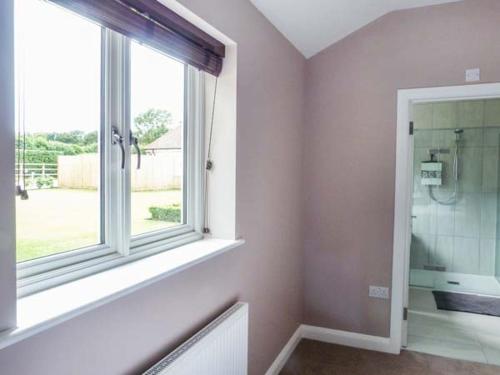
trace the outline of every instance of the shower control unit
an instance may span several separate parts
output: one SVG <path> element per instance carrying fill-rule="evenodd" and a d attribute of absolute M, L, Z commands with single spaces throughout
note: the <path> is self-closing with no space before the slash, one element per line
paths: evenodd
<path fill-rule="evenodd" d="M 459 153 L 461 136 L 464 131 L 463 129 L 456 129 L 452 131 L 455 133 L 455 143 L 452 166 L 453 191 L 451 195 L 444 199 L 437 197 L 434 192 L 434 188 L 439 187 L 443 185 L 443 162 L 436 160 L 436 155 L 445 154 L 449 154 L 451 149 L 443 149 L 429 150 L 430 160 L 421 163 L 421 185 L 426 186 L 427 187 L 430 198 L 437 203 L 443 205 L 455 205 L 458 200 L 459 166 Z"/>
<path fill-rule="evenodd" d="M 421 167 L 421 184 L 425 186 L 442 186 L 442 177 L 443 163 L 434 160 L 434 156 L 435 155 L 431 154 L 431 160 L 422 162 Z"/>

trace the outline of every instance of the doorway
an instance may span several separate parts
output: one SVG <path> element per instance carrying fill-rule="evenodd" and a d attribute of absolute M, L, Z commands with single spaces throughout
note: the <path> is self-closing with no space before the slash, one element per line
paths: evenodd
<path fill-rule="evenodd" d="M 398 138 L 393 281 L 393 311 L 391 327 L 391 339 L 398 336 L 397 328 L 399 314 L 399 345 L 405 349 L 454 358 L 500 365 L 500 303 L 500 198 L 499 194 L 500 140 L 500 84 L 464 86 L 409 90 L 400 90 L 398 97 Z M 397 279 L 401 282 L 399 312 Z"/>

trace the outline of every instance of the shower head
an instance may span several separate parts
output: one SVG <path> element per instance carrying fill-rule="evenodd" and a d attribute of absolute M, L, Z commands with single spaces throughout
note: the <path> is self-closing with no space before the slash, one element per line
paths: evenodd
<path fill-rule="evenodd" d="M 454 132 L 456 134 L 460 134 L 464 132 L 464 130 L 462 129 L 455 129 Z"/>

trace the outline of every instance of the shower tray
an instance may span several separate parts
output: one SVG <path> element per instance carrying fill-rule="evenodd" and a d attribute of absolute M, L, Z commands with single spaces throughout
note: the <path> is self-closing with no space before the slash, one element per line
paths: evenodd
<path fill-rule="evenodd" d="M 446 272 L 412 269 L 410 272 L 410 287 L 414 287 L 427 288 L 437 290 L 479 294 L 484 295 L 500 296 L 500 282 L 493 276 L 488 276 L 468 274 L 450 272 Z"/>

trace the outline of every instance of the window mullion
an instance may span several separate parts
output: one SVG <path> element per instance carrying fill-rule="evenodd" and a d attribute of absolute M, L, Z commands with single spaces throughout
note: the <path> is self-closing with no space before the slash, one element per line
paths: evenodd
<path fill-rule="evenodd" d="M 122 173 L 122 194 L 121 198 L 122 210 L 122 228 L 121 232 L 122 238 L 122 247 L 120 251 L 123 255 L 128 256 L 130 252 L 131 222 L 131 141 L 130 137 L 131 133 L 131 112 L 130 107 L 131 99 L 131 71 L 130 67 L 131 63 L 130 52 L 130 39 L 122 36 L 122 52 L 121 92 L 121 112 L 122 116 L 121 120 L 125 145 L 125 154 L 126 160 L 124 173 Z"/>
<path fill-rule="evenodd" d="M 108 157 L 108 163 L 109 167 L 105 177 L 110 181 L 107 185 L 107 197 L 109 212 L 107 219 L 108 237 L 110 246 L 122 255 L 128 255 L 129 251 L 130 215 L 130 160 L 129 133 L 130 129 L 128 109 L 129 97 L 129 41 L 123 36 L 111 31 L 107 31 L 107 49 L 106 70 L 107 74 L 106 81 L 107 88 L 106 109 L 106 144 L 109 150 Z M 124 168 L 122 168 L 122 154 L 119 144 L 112 144 L 113 140 L 112 131 L 113 126 L 123 138 L 123 146 L 125 150 Z"/>

